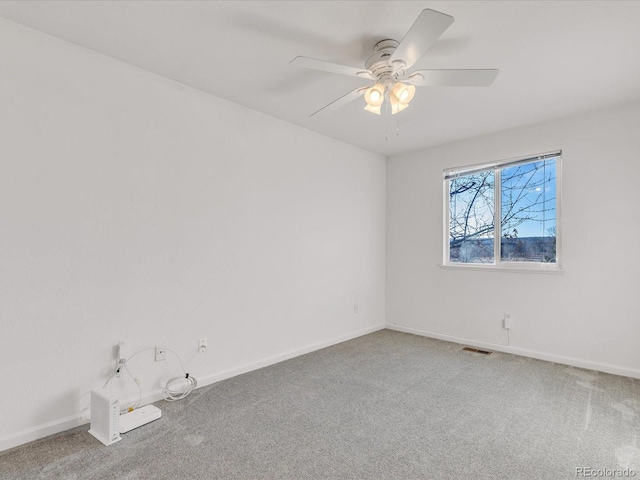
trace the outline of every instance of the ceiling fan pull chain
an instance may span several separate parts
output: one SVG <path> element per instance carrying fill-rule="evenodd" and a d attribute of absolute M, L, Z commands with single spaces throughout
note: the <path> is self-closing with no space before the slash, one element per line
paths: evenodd
<path fill-rule="evenodd" d="M 388 141 L 389 118 L 390 104 L 388 94 L 387 95 L 385 99 L 385 141 Z"/>

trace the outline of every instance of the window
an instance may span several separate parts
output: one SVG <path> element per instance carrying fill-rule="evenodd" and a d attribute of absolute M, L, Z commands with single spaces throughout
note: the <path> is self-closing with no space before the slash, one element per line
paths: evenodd
<path fill-rule="evenodd" d="M 528 269 L 560 270 L 560 206 L 559 202 L 560 194 L 561 151 L 499 162 L 492 164 L 444 170 L 445 202 L 445 265 L 480 265 L 509 268 Z"/>

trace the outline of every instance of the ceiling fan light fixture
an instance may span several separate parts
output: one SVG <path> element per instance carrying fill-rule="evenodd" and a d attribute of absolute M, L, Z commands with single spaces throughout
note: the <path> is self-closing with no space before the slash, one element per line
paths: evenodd
<path fill-rule="evenodd" d="M 382 104 L 384 100 L 384 96 L 385 88 L 381 83 L 377 83 L 365 91 L 365 100 L 368 106 L 374 107 L 378 107 Z"/>
<path fill-rule="evenodd" d="M 365 110 L 378 115 L 381 115 L 381 107 L 380 105 L 376 106 L 374 106 L 367 104 L 364 108 Z"/>
<path fill-rule="evenodd" d="M 391 114 L 394 115 L 400 112 L 408 107 L 410 105 L 407 103 L 402 103 L 393 91 L 389 93 L 389 101 L 391 108 Z"/>
<path fill-rule="evenodd" d="M 413 98 L 415 94 L 415 86 L 403 84 L 402 82 L 397 82 L 393 85 L 392 90 L 393 94 L 401 105 L 407 105 Z"/>

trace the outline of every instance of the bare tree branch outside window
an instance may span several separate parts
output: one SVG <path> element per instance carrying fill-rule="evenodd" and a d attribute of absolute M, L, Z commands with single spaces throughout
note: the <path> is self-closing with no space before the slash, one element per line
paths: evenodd
<path fill-rule="evenodd" d="M 494 263 L 495 241 L 500 240 L 500 260 L 512 262 L 556 262 L 556 163 L 555 158 L 505 167 L 501 169 L 492 169 L 450 179 L 449 188 L 449 261 L 461 263 Z M 500 197 L 500 225 L 496 229 L 495 222 L 496 194 Z M 496 182 L 500 191 L 496 191 Z"/>

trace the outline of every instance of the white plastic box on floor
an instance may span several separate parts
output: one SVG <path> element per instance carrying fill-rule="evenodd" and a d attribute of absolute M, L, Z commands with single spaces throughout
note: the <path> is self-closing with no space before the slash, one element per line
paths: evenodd
<path fill-rule="evenodd" d="M 148 423 L 161 417 L 161 410 L 153 405 L 146 405 L 146 406 L 139 408 L 121 415 L 119 421 L 119 433 L 125 433 Z"/>
<path fill-rule="evenodd" d="M 91 423 L 89 433 L 99 440 L 105 445 L 110 445 L 121 440 L 119 428 L 120 408 L 118 399 L 114 396 L 108 395 L 98 390 L 91 391 Z"/>

